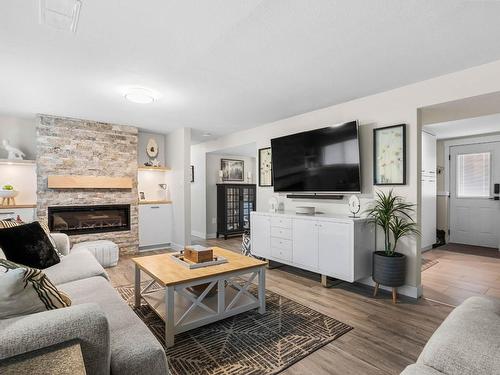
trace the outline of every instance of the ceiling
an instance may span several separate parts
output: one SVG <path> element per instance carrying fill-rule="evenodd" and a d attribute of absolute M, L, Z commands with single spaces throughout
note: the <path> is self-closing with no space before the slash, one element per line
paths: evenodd
<path fill-rule="evenodd" d="M 493 115 L 470 118 L 426 125 L 424 129 L 435 135 L 437 139 L 447 139 L 460 137 L 481 135 L 491 133 L 496 133 L 500 132 L 500 114 L 495 114 Z"/>
<path fill-rule="evenodd" d="M 228 148 L 218 150 L 210 152 L 208 153 L 213 154 L 221 155 L 238 156 L 255 157 L 257 153 L 257 150 L 256 143 L 249 143 L 251 144 L 246 144 Z"/>
<path fill-rule="evenodd" d="M 349 100 L 500 59 L 500 1 L 418 0 L 356 0 L 350 1 L 320 0 L 177 0 L 126 1 L 122 0 L 83 0 L 77 34 L 54 29 L 38 23 L 38 0 L 1 0 L 0 8 L 0 112 L 22 116 L 44 113 L 133 125 L 149 131 L 165 133 L 180 127 L 193 127 L 196 141 L 200 141 L 204 132 L 211 132 L 211 138 Z M 123 99 L 124 90 L 135 86 L 150 88 L 159 94 L 158 101 L 145 105 L 129 103 Z"/>

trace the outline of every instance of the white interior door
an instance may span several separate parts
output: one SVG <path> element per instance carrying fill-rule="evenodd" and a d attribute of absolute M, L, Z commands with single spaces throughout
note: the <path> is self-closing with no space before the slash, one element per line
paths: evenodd
<path fill-rule="evenodd" d="M 500 220 L 500 201 L 491 199 L 494 195 L 494 184 L 500 183 L 500 142 L 486 143 L 456 146 L 450 147 L 450 242 L 464 244 L 497 248 L 499 244 Z"/>

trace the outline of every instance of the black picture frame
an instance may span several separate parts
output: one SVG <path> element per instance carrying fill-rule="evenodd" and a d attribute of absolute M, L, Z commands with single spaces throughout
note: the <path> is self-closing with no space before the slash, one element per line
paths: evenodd
<path fill-rule="evenodd" d="M 407 169 L 406 150 L 406 124 L 399 124 L 395 125 L 373 129 L 373 183 L 378 186 L 399 185 L 407 185 L 407 174 L 406 167 Z M 396 130 L 400 128 L 401 133 L 400 140 L 401 138 L 400 148 L 401 156 L 397 155 L 397 150 L 391 158 L 398 158 L 398 156 L 402 159 L 397 161 L 402 167 L 400 178 L 388 177 L 382 178 L 379 172 L 381 168 L 380 154 L 381 150 L 378 149 L 378 140 L 382 132 L 389 132 L 392 130 Z M 391 159 L 387 162 L 392 163 Z"/>
<path fill-rule="evenodd" d="M 221 169 L 223 172 L 222 181 L 235 181 L 240 182 L 244 181 L 245 176 L 244 171 L 244 161 L 235 159 L 221 159 Z"/>
<path fill-rule="evenodd" d="M 190 182 L 194 182 L 194 165 L 191 165 L 191 169 L 190 167 L 191 173 L 191 177 Z"/>
<path fill-rule="evenodd" d="M 259 187 L 272 187 L 273 185 L 273 178 L 272 159 L 272 155 L 271 153 L 270 168 L 270 182 L 269 184 L 265 183 L 262 182 L 263 178 L 262 177 L 262 171 L 261 166 L 262 158 L 262 154 L 264 151 L 271 150 L 271 147 L 265 147 L 267 148 L 262 148 L 258 150 L 258 160 L 259 180 Z"/>

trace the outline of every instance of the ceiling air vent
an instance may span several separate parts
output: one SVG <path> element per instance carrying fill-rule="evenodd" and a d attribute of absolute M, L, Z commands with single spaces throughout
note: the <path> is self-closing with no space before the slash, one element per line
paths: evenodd
<path fill-rule="evenodd" d="M 44 24 L 57 29 L 71 31 L 75 33 L 77 29 L 80 11 L 82 3 L 80 0 L 39 0 L 40 11 L 39 14 L 39 20 L 40 24 Z"/>

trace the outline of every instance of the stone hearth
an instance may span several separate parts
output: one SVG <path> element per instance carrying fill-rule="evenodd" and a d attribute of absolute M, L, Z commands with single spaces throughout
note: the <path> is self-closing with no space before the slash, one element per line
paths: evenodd
<path fill-rule="evenodd" d="M 134 127 L 68 118 L 57 117 L 45 115 L 39 115 L 37 121 L 37 213 L 39 220 L 47 222 L 49 206 L 96 205 L 125 204 L 130 205 L 130 230 L 113 232 L 76 235 L 71 236 L 72 244 L 88 240 L 109 239 L 118 244 L 122 252 L 136 252 L 138 248 L 138 215 L 137 192 L 137 153 L 138 129 Z M 49 175 L 63 175 L 129 177 L 133 182 L 133 189 L 49 189 L 47 185 L 47 179 Z"/>

